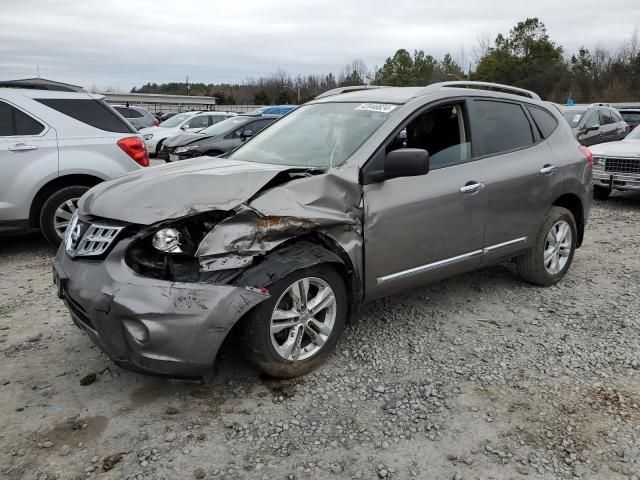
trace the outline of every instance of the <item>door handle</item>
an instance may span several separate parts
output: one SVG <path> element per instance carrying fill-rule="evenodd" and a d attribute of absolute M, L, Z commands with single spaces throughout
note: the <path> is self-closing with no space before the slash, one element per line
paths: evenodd
<path fill-rule="evenodd" d="M 550 175 L 554 173 L 557 169 L 558 168 L 554 165 L 546 164 L 540 171 L 540 173 L 546 175 Z"/>
<path fill-rule="evenodd" d="M 474 193 L 479 191 L 485 188 L 485 186 L 483 183 L 475 182 L 473 183 L 469 183 L 464 186 L 460 188 L 460 192 L 463 193 Z"/>
<path fill-rule="evenodd" d="M 19 143 L 13 145 L 8 148 L 8 150 L 13 152 L 28 151 L 37 150 L 39 146 L 35 145 L 28 145 L 23 143 Z"/>

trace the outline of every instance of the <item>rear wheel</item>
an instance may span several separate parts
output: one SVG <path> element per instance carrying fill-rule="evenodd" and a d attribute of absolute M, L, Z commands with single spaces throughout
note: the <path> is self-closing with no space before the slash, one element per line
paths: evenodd
<path fill-rule="evenodd" d="M 572 262 L 576 247 L 577 233 L 575 220 L 571 212 L 565 208 L 553 206 L 547 213 L 542 227 L 537 236 L 534 247 L 527 253 L 516 259 L 517 267 L 520 274 L 524 279 L 532 283 L 543 286 L 550 286 L 558 282 L 568 270 Z"/>
<path fill-rule="evenodd" d="M 348 298 L 343 279 L 334 269 L 327 265 L 321 265 L 293 272 L 269 287 L 271 298 L 258 306 L 244 319 L 240 327 L 240 337 L 245 357 L 268 375 L 279 378 L 291 378 L 306 374 L 325 361 L 335 346 L 345 326 L 348 308 Z"/>
<path fill-rule="evenodd" d="M 77 207 L 78 199 L 91 187 L 79 186 L 73 186 L 65 187 L 51 194 L 45 201 L 40 212 L 39 222 L 41 231 L 48 242 L 56 247 L 61 243 L 70 220 Z"/>
<path fill-rule="evenodd" d="M 611 189 L 604 187 L 598 186 L 594 186 L 593 195 L 594 193 L 594 198 L 600 200 L 607 200 L 611 193 Z"/>

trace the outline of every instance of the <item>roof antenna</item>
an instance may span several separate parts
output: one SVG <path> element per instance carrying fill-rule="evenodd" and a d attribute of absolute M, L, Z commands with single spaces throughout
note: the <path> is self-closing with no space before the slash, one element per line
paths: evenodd
<path fill-rule="evenodd" d="M 41 78 L 40 75 L 39 65 L 36 65 L 37 71 L 37 78 L 41 79 L 39 78 Z"/>

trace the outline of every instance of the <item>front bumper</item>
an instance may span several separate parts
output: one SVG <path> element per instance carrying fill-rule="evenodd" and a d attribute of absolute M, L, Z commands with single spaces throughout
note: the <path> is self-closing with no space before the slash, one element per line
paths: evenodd
<path fill-rule="evenodd" d="M 143 277 L 132 271 L 123 260 L 129 240 L 119 242 L 105 260 L 70 259 L 61 245 L 54 260 L 54 280 L 75 324 L 86 333 L 95 344 L 116 363 L 126 368 L 147 373 L 184 377 L 198 377 L 210 371 L 220 346 L 235 323 L 254 306 L 265 300 L 269 296 L 253 290 L 225 285 L 179 283 Z"/>
<path fill-rule="evenodd" d="M 610 172 L 599 169 L 598 170 L 594 169 L 593 174 L 593 182 L 594 186 L 598 186 L 620 190 L 629 190 L 640 191 L 640 174 Z"/>

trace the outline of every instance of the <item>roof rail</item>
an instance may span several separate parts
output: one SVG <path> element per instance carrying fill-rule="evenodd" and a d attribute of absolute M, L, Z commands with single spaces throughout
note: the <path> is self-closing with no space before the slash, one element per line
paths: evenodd
<path fill-rule="evenodd" d="M 541 97 L 537 94 L 529 90 L 502 84 L 488 82 L 470 81 L 460 80 L 462 81 L 451 81 L 435 83 L 426 87 L 418 93 L 420 94 L 424 94 L 445 88 L 469 88 L 484 89 L 492 91 L 498 91 L 522 96 L 537 100 L 541 100 Z"/>
<path fill-rule="evenodd" d="M 344 93 L 366 90 L 371 89 L 383 88 L 386 86 L 368 85 L 358 85 L 356 86 L 352 86 L 340 87 L 326 91 L 315 97 L 315 99 L 319 99 L 325 97 L 338 95 Z"/>

